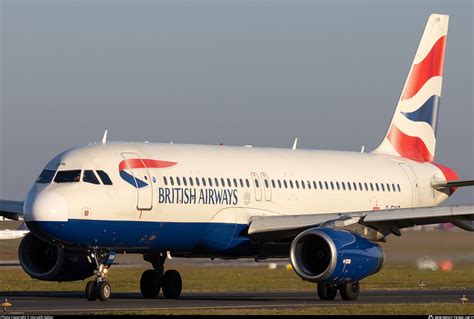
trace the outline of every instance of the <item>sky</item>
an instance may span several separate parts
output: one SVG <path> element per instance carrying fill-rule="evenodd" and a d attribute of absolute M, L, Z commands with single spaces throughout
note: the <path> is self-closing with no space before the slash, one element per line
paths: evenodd
<path fill-rule="evenodd" d="M 473 3 L 468 0 L 404 0 L 252 1 L 166 1 L 120 0 L 42 1 L 0 0 L 0 199 L 22 200 L 45 164 L 55 155 L 71 147 L 101 140 L 104 130 L 109 129 L 108 140 L 238 145 L 290 148 L 295 137 L 299 139 L 298 148 L 359 151 L 364 144 L 367 151 L 374 149 L 385 135 L 428 17 L 432 13 L 450 14 L 450 18 L 435 162 L 454 168 L 462 178 L 474 178 L 473 114 Z M 459 190 L 446 204 L 473 203 L 474 191 L 472 187 Z"/>

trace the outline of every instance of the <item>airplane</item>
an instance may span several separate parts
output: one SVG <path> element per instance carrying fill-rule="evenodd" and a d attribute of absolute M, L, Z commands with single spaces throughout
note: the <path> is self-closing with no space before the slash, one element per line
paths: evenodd
<path fill-rule="evenodd" d="M 12 230 L 8 229 L 0 230 L 0 240 L 5 240 L 16 239 L 24 237 L 29 231 L 25 223 L 22 223 L 16 230 Z"/>
<path fill-rule="evenodd" d="M 321 300 L 334 300 L 338 292 L 343 300 L 356 300 L 360 291 L 359 281 L 381 270 L 384 260 L 384 252 L 378 244 L 392 234 L 400 237 L 401 229 L 414 226 L 448 222 L 466 231 L 474 231 L 474 205 L 437 206 L 453 195 L 457 188 L 474 185 L 474 180 L 460 179 L 454 170 L 434 161 L 448 21 L 448 15 L 432 14 L 429 18 L 388 130 L 380 145 L 371 152 L 354 152 L 250 147 L 218 145 L 194 145 L 147 143 L 106 142 L 106 134 L 101 142 L 72 148 L 54 157 L 44 168 L 23 202 L 0 201 L 0 213 L 11 218 L 23 217 L 30 231 L 20 242 L 19 260 L 24 271 L 35 279 L 60 282 L 82 280 L 95 275 L 86 285 L 85 295 L 88 300 L 110 300 L 112 287 L 106 278 L 116 255 L 122 253 L 140 254 L 153 267 L 143 272 L 140 281 L 140 288 L 143 298 L 157 298 L 161 292 L 165 298 L 179 298 L 182 288 L 182 278 L 176 270 L 165 270 L 166 257 L 247 258 L 289 258 L 296 274 L 304 280 L 316 285 L 317 294 Z"/>

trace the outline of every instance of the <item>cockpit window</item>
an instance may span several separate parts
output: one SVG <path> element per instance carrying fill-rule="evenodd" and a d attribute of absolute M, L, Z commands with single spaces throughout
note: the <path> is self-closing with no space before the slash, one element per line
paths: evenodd
<path fill-rule="evenodd" d="M 66 170 L 64 171 L 58 171 L 58 172 L 54 180 L 55 183 L 64 183 L 79 182 L 80 180 L 81 170 Z"/>
<path fill-rule="evenodd" d="M 102 181 L 103 184 L 106 185 L 112 185 L 112 182 L 107 173 L 101 170 L 97 170 L 97 173 Z"/>
<path fill-rule="evenodd" d="M 85 170 L 84 173 L 83 178 L 83 182 L 95 184 L 100 184 L 100 183 L 96 176 L 92 170 Z"/>
<path fill-rule="evenodd" d="M 37 178 L 36 183 L 44 184 L 48 184 L 52 182 L 55 172 L 56 171 L 44 169 L 46 170 L 43 170 L 39 177 Z"/>

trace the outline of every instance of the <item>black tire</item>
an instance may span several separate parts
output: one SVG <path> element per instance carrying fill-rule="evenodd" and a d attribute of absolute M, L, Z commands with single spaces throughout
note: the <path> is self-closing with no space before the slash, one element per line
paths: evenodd
<path fill-rule="evenodd" d="M 178 271 L 174 270 L 170 270 L 166 271 L 161 279 L 161 288 L 162 286 L 163 295 L 168 299 L 176 299 L 180 296 L 182 288 L 182 280 L 180 275 Z"/>
<path fill-rule="evenodd" d="M 98 291 L 99 299 L 102 301 L 107 301 L 110 299 L 111 295 L 111 287 L 108 281 L 103 281 L 99 283 L 98 287 Z"/>
<path fill-rule="evenodd" d="M 94 281 L 89 281 L 86 285 L 85 291 L 86 299 L 90 301 L 94 301 L 98 298 L 98 294 L 97 283 Z"/>
<path fill-rule="evenodd" d="M 159 295 L 160 289 L 160 277 L 159 273 L 153 270 L 149 269 L 144 271 L 141 277 L 140 284 L 140 290 L 143 297 L 147 299 L 151 299 L 155 298 Z"/>
<path fill-rule="evenodd" d="M 351 283 L 339 285 L 340 294 L 343 300 L 350 300 L 348 301 L 356 300 L 359 294 L 360 289 L 359 282 L 351 282 Z"/>
<path fill-rule="evenodd" d="M 317 286 L 318 295 L 321 301 L 322 300 L 334 300 L 337 294 L 337 287 L 333 285 L 324 284 L 322 283 L 318 283 Z"/>

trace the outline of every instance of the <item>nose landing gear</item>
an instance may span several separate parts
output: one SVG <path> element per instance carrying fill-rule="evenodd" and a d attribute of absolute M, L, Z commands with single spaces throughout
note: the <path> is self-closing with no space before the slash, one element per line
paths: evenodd
<path fill-rule="evenodd" d="M 110 267 L 115 257 L 115 252 L 108 252 L 104 251 L 100 252 L 95 251 L 91 251 L 88 257 L 90 263 L 94 262 L 96 265 L 96 270 L 93 272 L 96 276 L 95 280 L 89 281 L 86 285 L 85 291 L 86 299 L 90 301 L 94 301 L 99 298 L 102 301 L 109 301 L 111 294 L 111 286 L 107 279 L 108 268 Z"/>

